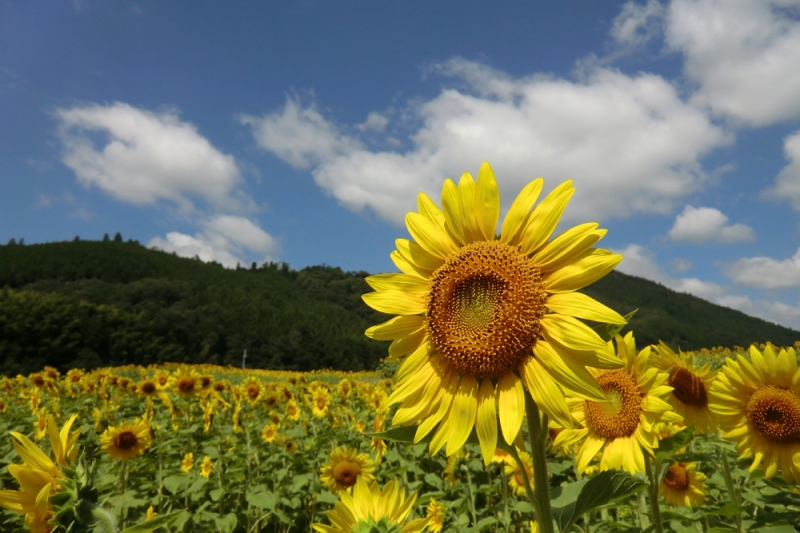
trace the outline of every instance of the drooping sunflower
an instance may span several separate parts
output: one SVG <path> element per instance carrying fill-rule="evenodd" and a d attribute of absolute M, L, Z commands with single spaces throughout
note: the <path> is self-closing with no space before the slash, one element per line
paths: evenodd
<path fill-rule="evenodd" d="M 151 441 L 151 432 L 149 424 L 145 421 L 141 419 L 137 419 L 131 422 L 126 422 L 118 426 L 109 426 L 100 437 L 101 449 L 109 454 L 113 459 L 122 460 L 128 460 L 142 454 L 150 447 Z"/>
<path fill-rule="evenodd" d="M 388 531 L 402 533 L 416 533 L 424 530 L 430 519 L 422 518 L 409 521 L 409 516 L 413 510 L 417 495 L 416 491 L 407 498 L 405 490 L 394 480 L 388 482 L 382 490 L 376 480 L 370 484 L 362 477 L 356 484 L 352 495 L 345 491 L 339 493 L 339 500 L 334 505 L 334 509 L 325 512 L 331 525 L 316 523 L 312 524 L 313 528 L 320 533 L 350 533 L 356 531 Z"/>
<path fill-rule="evenodd" d="M 519 498 L 526 494 L 526 488 L 522 470 L 517 462 L 512 457 L 511 460 L 505 462 L 504 470 L 508 478 L 508 482 L 511 489 Z M 531 456 L 527 452 L 519 450 L 518 453 L 525 470 L 529 483 L 533 486 L 533 464 Z"/>
<path fill-rule="evenodd" d="M 630 331 L 624 338 L 616 336 L 617 355 L 625 366 L 616 370 L 592 370 L 601 386 L 604 397 L 601 401 L 588 400 L 578 397 L 571 397 L 567 400 L 574 418 L 582 425 L 583 429 L 565 429 L 558 434 L 552 446 L 568 446 L 581 442 L 576 458 L 577 472 L 583 473 L 596 454 L 602 450 L 600 470 L 620 468 L 632 473 L 645 471 L 644 452 L 653 457 L 653 450 L 658 447 L 659 436 L 654 427 L 658 422 L 679 422 L 681 418 L 665 400 L 672 388 L 667 385 L 668 375 L 657 368 L 647 366 L 651 347 L 646 347 L 637 354 L 633 335 Z"/>
<path fill-rule="evenodd" d="M 201 465 L 200 476 L 205 478 L 209 477 L 211 473 L 213 468 L 213 464 L 211 458 L 206 455 L 203 460 Z"/>
<path fill-rule="evenodd" d="M 476 182 L 469 173 L 463 174 L 458 185 L 448 178 L 442 189 L 442 210 L 423 192 L 418 197 L 418 211 L 406 215 L 406 225 L 414 240 L 398 239 L 391 258 L 402 273 L 371 276 L 366 280 L 375 291 L 362 297 L 375 310 L 398 316 L 365 332 L 372 339 L 393 341 L 388 351 L 391 358 L 406 357 L 397 371 L 389 404 L 402 402 L 392 422 L 401 425 L 419 424 L 417 442 L 436 429 L 429 447 L 433 454 L 445 445 L 448 456 L 461 448 L 475 427 L 486 464 L 495 452 L 498 435 L 497 414 L 503 437 L 510 445 L 519 433 L 524 415 L 524 393 L 526 389 L 544 412 L 565 427 L 573 427 L 564 396 L 557 383 L 590 399 L 601 400 L 602 392 L 585 367 L 619 368 L 619 361 L 606 355 L 604 341 L 578 318 L 604 323 L 625 323 L 622 316 L 588 296 L 575 292 L 609 273 L 623 257 L 593 246 L 607 232 L 594 223 L 578 225 L 550 239 L 563 211 L 575 191 L 570 180 L 562 183 L 534 208 L 544 181 L 540 178 L 530 182 L 514 200 L 497 235 L 501 196 L 490 164 L 482 164 Z"/>
<path fill-rule="evenodd" d="M 374 465 L 368 454 L 364 453 L 359 454 L 357 450 L 343 447 L 338 447 L 329 454 L 328 463 L 324 464 L 320 471 L 320 481 L 334 493 L 344 491 L 354 486 L 359 478 L 363 478 L 367 482 L 374 480 Z"/>
<path fill-rule="evenodd" d="M 438 533 L 443 529 L 447 514 L 447 508 L 441 503 L 432 498 L 431 499 L 426 508 L 426 515 L 429 520 L 427 527 L 433 533 Z"/>
<path fill-rule="evenodd" d="M 181 470 L 186 473 L 190 472 L 193 468 L 194 464 L 193 453 L 191 452 L 187 452 L 181 461 Z"/>
<path fill-rule="evenodd" d="M 686 463 L 676 462 L 667 469 L 659 485 L 659 494 L 665 498 L 666 503 L 678 507 L 703 505 L 706 499 L 705 474 L 696 470 L 696 463 Z"/>
<path fill-rule="evenodd" d="M 766 479 L 772 478 L 779 470 L 787 482 L 800 482 L 800 382 L 796 352 L 793 348 L 783 349 L 776 355 L 771 346 L 767 345 L 762 353 L 754 346 L 749 347 L 750 361 L 740 355 L 735 359 L 729 358 L 712 385 L 710 393 L 710 408 L 717 415 L 723 438 L 736 442 L 736 448 L 742 459 L 752 457 L 751 472 L 760 466 L 764 468 Z"/>
<path fill-rule="evenodd" d="M 652 365 L 669 373 L 668 385 L 674 388 L 667 398 L 667 402 L 682 416 L 686 425 L 694 424 L 694 434 L 716 432 L 717 428 L 714 416 L 709 407 L 708 392 L 717 373 L 711 370 L 710 362 L 698 368 L 694 365 L 693 354 L 679 351 L 678 355 L 661 340 L 650 359 Z"/>

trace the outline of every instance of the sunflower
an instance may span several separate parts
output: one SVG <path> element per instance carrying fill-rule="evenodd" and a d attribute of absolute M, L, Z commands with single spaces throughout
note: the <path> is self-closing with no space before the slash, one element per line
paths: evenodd
<path fill-rule="evenodd" d="M 256 405 L 261 398 L 263 386 L 257 378 L 251 376 L 244 380 L 240 386 L 243 395 L 251 405 Z"/>
<path fill-rule="evenodd" d="M 137 386 L 137 392 L 140 396 L 148 398 L 158 395 L 159 388 L 156 381 L 151 379 L 143 379 Z"/>
<path fill-rule="evenodd" d="M 508 477 L 508 481 L 509 485 L 515 494 L 519 497 L 524 496 L 526 492 L 525 480 L 521 469 L 515 460 L 506 461 L 504 468 L 505 473 Z M 531 485 L 533 482 L 533 465 L 531 456 L 527 452 L 519 451 L 518 453 L 527 474 L 528 481 Z"/>
<path fill-rule="evenodd" d="M 277 435 L 277 427 L 272 424 L 267 424 L 263 427 L 261 435 L 265 443 L 270 443 L 274 441 Z"/>
<path fill-rule="evenodd" d="M 145 421 L 141 419 L 137 419 L 132 422 L 127 422 L 117 427 L 112 426 L 108 427 L 100 437 L 101 449 L 106 452 L 114 459 L 128 460 L 142 454 L 150 447 L 151 441 L 151 433 L 149 424 Z"/>
<path fill-rule="evenodd" d="M 194 464 L 193 461 L 193 453 L 191 452 L 186 453 L 181 461 L 181 470 L 186 473 L 190 472 L 192 469 Z"/>
<path fill-rule="evenodd" d="M 277 406 L 280 402 L 280 400 L 277 392 L 273 391 L 265 394 L 263 401 L 264 405 L 267 409 L 271 409 Z"/>
<path fill-rule="evenodd" d="M 433 533 L 438 533 L 443 529 L 447 514 L 447 508 L 441 503 L 432 498 L 431 499 L 426 508 L 426 515 L 429 520 L 427 528 Z"/>
<path fill-rule="evenodd" d="M 334 505 L 334 509 L 326 512 L 330 526 L 318 523 L 311 524 L 318 533 L 350 533 L 354 531 L 387 531 L 407 533 L 416 533 L 424 530 L 430 519 L 424 518 L 408 521 L 417 496 L 416 491 L 406 498 L 405 491 L 395 480 L 389 481 L 382 490 L 375 480 L 371 485 L 362 477 L 356 484 L 352 495 L 348 492 L 339 492 L 339 500 Z"/>
<path fill-rule="evenodd" d="M 321 418 L 325 417 L 328 413 L 331 402 L 331 398 L 325 391 L 320 390 L 312 397 L 312 414 L 314 417 Z"/>
<path fill-rule="evenodd" d="M 750 347 L 750 362 L 740 355 L 735 359 L 729 357 L 711 388 L 710 408 L 717 415 L 723 438 L 737 442 L 736 448 L 742 458 L 753 457 L 750 472 L 762 465 L 767 480 L 780 470 L 787 483 L 800 482 L 800 384 L 796 351 L 792 348 L 783 349 L 776 355 L 771 346 L 767 345 L 762 353 L 754 346 Z"/>
<path fill-rule="evenodd" d="M 297 446 L 296 442 L 291 440 L 287 440 L 284 444 L 284 449 L 286 453 L 293 454 L 297 451 Z"/>
<path fill-rule="evenodd" d="M 206 455 L 203 460 L 201 467 L 200 476 L 205 478 L 209 477 L 212 471 L 213 465 L 212 461 L 210 457 Z"/>
<path fill-rule="evenodd" d="M 696 463 L 686 463 L 676 462 L 667 469 L 659 486 L 659 494 L 665 498 L 666 503 L 678 507 L 703 505 L 706 499 L 706 488 L 703 482 L 706 476 L 696 470 Z"/>
<path fill-rule="evenodd" d="M 328 456 L 329 461 L 321 467 L 320 481 L 335 493 L 346 490 L 355 485 L 359 477 L 368 482 L 374 480 L 373 472 L 374 468 L 373 463 L 366 453 L 359 454 L 357 450 L 343 447 L 337 447 Z"/>
<path fill-rule="evenodd" d="M 652 365 L 669 373 L 668 385 L 674 389 L 667 398 L 667 402 L 672 406 L 677 413 L 683 417 L 686 425 L 694 424 L 694 434 L 716 432 L 717 428 L 713 413 L 709 410 L 708 392 L 717 373 L 711 370 L 711 364 L 707 363 L 701 367 L 696 368 L 693 360 L 693 354 L 680 351 L 677 355 L 671 348 L 661 341 L 650 360 Z"/>
<path fill-rule="evenodd" d="M 373 275 L 365 279 L 375 291 L 362 297 L 373 310 L 397 316 L 366 331 L 368 338 L 391 341 L 389 358 L 405 358 L 395 374 L 395 387 L 387 403 L 401 403 L 392 423 L 402 425 L 420 424 L 414 440 L 418 442 L 436 428 L 429 447 L 432 454 L 446 445 L 447 456 L 459 450 L 475 427 L 485 463 L 490 461 L 496 448 L 499 427 L 505 442 L 512 443 L 519 433 L 525 412 L 525 389 L 549 417 L 565 427 L 573 427 L 570 413 L 558 383 L 590 399 L 602 400 L 602 391 L 584 367 L 619 368 L 619 361 L 605 354 L 606 343 L 578 318 L 604 323 L 625 324 L 622 316 L 584 294 L 575 292 L 609 273 L 623 257 L 592 246 L 607 232 L 594 223 L 582 224 L 550 239 L 562 213 L 575 190 L 568 180 L 557 187 L 533 209 L 544 183 L 541 177 L 529 183 L 513 202 L 497 234 L 501 197 L 490 165 L 483 162 L 476 181 L 466 172 L 457 185 L 447 178 L 442 189 L 442 210 L 423 192 L 418 196 L 418 211 L 407 214 L 405 223 L 414 240 L 398 239 L 391 257 L 402 273 Z"/>
<path fill-rule="evenodd" d="M 178 394 L 185 397 L 189 397 L 195 395 L 200 389 L 200 383 L 197 373 L 192 369 L 188 367 L 183 367 L 176 371 L 174 375 L 169 379 L 172 386 Z"/>
<path fill-rule="evenodd" d="M 656 368 L 647 368 L 651 347 L 646 347 L 637 354 L 633 335 L 630 331 L 624 338 L 616 336 L 617 355 L 624 364 L 623 369 L 593 371 L 603 391 L 604 398 L 600 402 L 571 396 L 568 400 L 574 418 L 584 427 L 580 429 L 564 429 L 552 444 L 556 447 L 567 446 L 583 441 L 576 456 L 576 468 L 579 473 L 583 472 L 602 447 L 600 470 L 622 468 L 632 473 L 645 470 L 644 453 L 652 456 L 660 438 L 653 426 L 659 422 L 677 422 L 682 420 L 665 400 L 672 389 L 666 383 L 668 375 Z"/>

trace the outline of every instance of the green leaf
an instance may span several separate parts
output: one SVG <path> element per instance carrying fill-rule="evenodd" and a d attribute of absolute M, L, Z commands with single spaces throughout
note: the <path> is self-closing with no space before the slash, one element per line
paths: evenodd
<path fill-rule="evenodd" d="M 339 500 L 337 496 L 327 491 L 325 491 L 320 493 L 317 499 L 320 502 L 329 504 L 333 504 Z"/>
<path fill-rule="evenodd" d="M 220 533 L 233 533 L 234 529 L 235 529 L 238 522 L 236 515 L 233 513 L 228 513 L 223 517 L 215 519 L 216 526 Z"/>
<path fill-rule="evenodd" d="M 427 473 L 424 477 L 425 482 L 437 489 L 442 489 L 442 481 L 441 477 L 435 474 L 431 473 Z"/>
<path fill-rule="evenodd" d="M 164 487 L 174 495 L 177 495 L 184 490 L 185 490 L 188 485 L 190 480 L 188 476 L 182 475 L 167 476 L 163 481 Z"/>
<path fill-rule="evenodd" d="M 391 441 L 406 443 L 414 443 L 414 439 L 418 426 L 416 425 L 409 426 L 402 426 L 394 427 L 382 432 L 372 433 L 364 433 L 369 437 L 376 437 Z M 427 440 L 424 439 L 420 442 L 426 442 L 430 440 L 427 436 Z"/>
<path fill-rule="evenodd" d="M 261 492 L 247 492 L 245 496 L 248 503 L 255 507 L 272 510 L 275 506 L 277 502 L 277 499 L 273 493 L 266 491 Z"/>
<path fill-rule="evenodd" d="M 310 474 L 300 474 L 302 475 L 297 475 L 293 477 L 292 482 L 292 492 L 297 493 L 309 482 L 310 478 Z"/>
<path fill-rule="evenodd" d="M 551 503 L 553 515 L 561 533 L 568 531 L 580 516 L 593 510 L 633 494 L 648 484 L 646 478 L 641 474 L 631 475 L 623 471 L 609 470 L 600 473 L 590 479 L 585 479 L 559 487 L 551 491 Z"/>
<path fill-rule="evenodd" d="M 688 427 L 673 435 L 659 441 L 659 447 L 655 450 L 656 455 L 655 460 L 656 464 L 662 462 L 682 448 L 687 447 L 693 438 L 694 426 L 693 424 Z"/>
<path fill-rule="evenodd" d="M 602 323 L 592 328 L 603 340 L 607 342 L 613 339 L 623 329 L 638 310 L 637 308 L 623 317 L 627 322 L 624 324 L 608 324 Z"/>
<path fill-rule="evenodd" d="M 121 533 L 148 533 L 159 528 L 169 526 L 178 519 L 179 515 L 187 511 L 180 510 L 168 514 L 157 516 L 152 519 L 124 529 Z"/>

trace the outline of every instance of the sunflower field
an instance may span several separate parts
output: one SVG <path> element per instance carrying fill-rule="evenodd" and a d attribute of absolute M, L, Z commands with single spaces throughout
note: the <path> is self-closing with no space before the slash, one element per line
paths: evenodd
<path fill-rule="evenodd" d="M 780 348 L 769 344 L 684 352 L 664 344 L 638 347 L 633 331 L 623 332 L 636 311 L 623 315 L 579 291 L 612 271 L 623 256 L 593 246 L 607 233 L 595 223 L 581 224 L 552 237 L 575 188 L 567 180 L 537 203 L 544 180 L 532 180 L 512 202 L 499 229 L 500 194 L 493 170 L 484 162 L 475 181 L 469 173 L 442 186 L 441 208 L 423 193 L 405 222 L 412 239 L 398 239 L 391 257 L 400 272 L 366 277 L 373 291 L 362 296 L 369 308 L 393 317 L 366 330 L 367 338 L 392 342 L 380 373 L 319 372 L 307 374 L 198 365 L 132 366 L 60 373 L 52 367 L 26 376 L 0 377 L 0 431 L 0 456 L 7 467 L 0 475 L 3 531 L 138 533 L 160 530 L 174 531 L 367 533 L 464 532 L 736 532 L 787 533 L 800 530 L 800 367 L 795 346 Z"/>

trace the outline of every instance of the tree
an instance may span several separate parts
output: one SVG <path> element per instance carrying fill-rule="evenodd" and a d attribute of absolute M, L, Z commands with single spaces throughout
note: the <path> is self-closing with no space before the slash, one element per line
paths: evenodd
<path fill-rule="evenodd" d="M 108 233 L 105 233 L 102 240 L 104 242 L 109 242 L 110 240 Z"/>
<path fill-rule="evenodd" d="M 123 242 L 123 239 L 120 232 L 117 232 L 114 237 L 114 242 L 119 242 L 119 243 Z"/>

